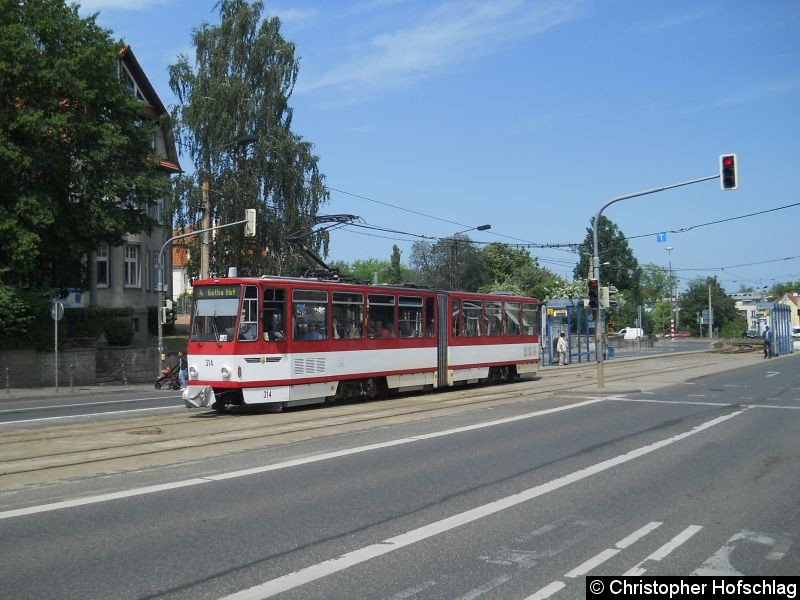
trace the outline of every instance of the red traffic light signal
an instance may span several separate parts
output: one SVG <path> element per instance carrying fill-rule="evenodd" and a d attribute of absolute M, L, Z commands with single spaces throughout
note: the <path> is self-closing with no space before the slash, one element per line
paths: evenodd
<path fill-rule="evenodd" d="M 595 279 L 588 279 L 589 308 L 593 309 L 597 309 L 599 305 L 599 300 L 598 295 L 599 291 L 598 286 L 598 281 Z"/>
<path fill-rule="evenodd" d="M 720 181 L 722 190 L 733 190 L 738 188 L 738 175 L 736 155 L 734 154 L 720 155 Z"/>

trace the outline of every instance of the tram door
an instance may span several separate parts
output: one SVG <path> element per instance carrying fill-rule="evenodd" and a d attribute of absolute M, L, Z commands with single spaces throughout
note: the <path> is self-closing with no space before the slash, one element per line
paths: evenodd
<path fill-rule="evenodd" d="M 450 313 L 448 296 L 444 293 L 438 293 L 438 321 L 437 364 L 437 387 L 443 387 L 448 385 L 448 335 L 450 328 L 449 324 L 450 320 L 449 317 Z"/>

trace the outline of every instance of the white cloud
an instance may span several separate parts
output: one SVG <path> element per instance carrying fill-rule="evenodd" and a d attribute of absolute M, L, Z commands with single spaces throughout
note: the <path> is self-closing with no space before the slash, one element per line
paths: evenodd
<path fill-rule="evenodd" d="M 271 16 L 277 16 L 280 20 L 282 24 L 298 26 L 299 25 L 304 25 L 317 19 L 319 13 L 315 10 L 309 9 L 284 8 L 279 8 L 272 6 L 267 6 L 265 12 Z"/>
<path fill-rule="evenodd" d="M 422 16 L 418 23 L 409 27 L 375 35 L 367 46 L 355 49 L 357 54 L 349 60 L 332 68 L 326 73 L 312 81 L 298 84 L 297 91 L 307 91 L 329 87 L 344 89 L 377 90 L 404 84 L 429 77 L 434 73 L 457 69 L 466 62 L 493 52 L 503 45 L 515 40 L 533 37 L 557 25 L 576 18 L 575 2 L 560 0 L 541 2 L 527 2 L 523 0 L 503 0 L 490 3 L 472 0 L 457 2 L 446 2 Z"/>
<path fill-rule="evenodd" d="M 708 110 L 754 103 L 795 90 L 800 88 L 800 80 L 796 79 L 791 79 L 764 84 L 735 94 L 720 98 L 712 102 L 688 108 L 682 114 L 701 112 Z"/>

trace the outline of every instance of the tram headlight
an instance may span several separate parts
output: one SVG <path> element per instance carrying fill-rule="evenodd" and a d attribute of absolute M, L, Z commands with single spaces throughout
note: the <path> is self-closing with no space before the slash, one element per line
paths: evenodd
<path fill-rule="evenodd" d="M 189 369 L 189 379 L 194 380 L 198 379 L 198 372 L 196 368 L 197 367 L 191 366 Z"/>
<path fill-rule="evenodd" d="M 221 369 L 221 375 L 224 380 L 229 380 L 231 375 L 229 368 L 225 366 L 224 365 Z"/>

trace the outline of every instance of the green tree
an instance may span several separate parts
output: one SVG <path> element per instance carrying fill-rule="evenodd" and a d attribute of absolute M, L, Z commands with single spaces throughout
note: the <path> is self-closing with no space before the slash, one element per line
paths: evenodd
<path fill-rule="evenodd" d="M 512 248 L 506 244 L 498 243 L 491 243 L 484 247 L 482 252 L 484 265 L 491 283 L 481 286 L 480 291 L 513 291 L 523 295 L 536 297 L 540 299 L 551 298 L 549 288 L 554 287 L 560 280 L 555 274 L 539 266 L 536 258 L 530 255 L 528 249 Z"/>
<path fill-rule="evenodd" d="M 150 152 L 156 125 L 142 118 L 142 103 L 124 89 L 118 78 L 117 61 L 121 43 L 96 24 L 95 17 L 79 18 L 77 4 L 68 5 L 62 0 L 27 0 L 23 2 L 7 1 L 0 3 L 0 187 L 3 198 L 0 208 L 0 241 L 5 259 L 0 263 L 0 280 L 43 288 L 85 286 L 89 283 L 83 257 L 101 244 L 119 245 L 126 234 L 147 231 L 155 224 L 143 209 L 164 196 L 168 182 L 158 174 Z"/>
<path fill-rule="evenodd" d="M 391 269 L 389 261 L 375 258 L 369 258 L 367 259 L 360 259 L 353 262 L 352 268 L 353 276 L 358 280 L 373 282 L 377 276 L 377 283 L 388 283 Z"/>
<path fill-rule="evenodd" d="M 643 301 L 653 305 L 667 298 L 673 297 L 675 280 L 674 274 L 670 277 L 671 274 L 667 268 L 651 263 L 643 265 L 640 282 L 641 286 L 641 296 Z"/>
<path fill-rule="evenodd" d="M 404 279 L 403 267 L 401 263 L 401 251 L 397 245 L 393 245 L 392 255 L 390 262 L 390 268 L 388 276 L 389 283 L 396 284 L 404 283 Z"/>
<path fill-rule="evenodd" d="M 448 238 L 443 238 L 434 243 L 419 241 L 413 243 L 410 261 L 410 265 L 419 278 L 418 284 L 441 289 L 457 289 L 474 292 L 492 281 L 481 253 L 464 233 Z"/>
<path fill-rule="evenodd" d="M 598 251 L 601 275 L 601 286 L 615 286 L 619 292 L 620 304 L 618 309 L 609 312 L 609 322 L 623 323 L 631 326 L 637 317 L 637 307 L 643 302 L 640 284 L 641 269 L 622 231 L 608 218 L 601 216 L 598 225 Z M 587 235 L 584 241 L 579 245 L 580 259 L 574 271 L 575 277 L 587 277 L 589 268 L 589 259 L 593 254 L 593 230 L 591 226 L 587 228 Z"/>
<path fill-rule="evenodd" d="M 784 294 L 793 292 L 800 293 L 800 281 L 788 281 L 790 282 L 775 283 L 769 292 L 769 296 L 777 300 L 781 298 Z"/>
<path fill-rule="evenodd" d="M 740 333 L 746 329 L 745 317 L 735 309 L 735 301 L 729 297 L 718 281 L 716 277 L 709 277 L 704 279 L 700 278 L 693 280 L 681 297 L 681 328 L 686 328 L 692 331 L 695 335 L 699 335 L 700 331 L 696 315 L 709 307 L 709 289 L 711 294 L 711 303 L 714 313 L 714 328 L 722 331 L 726 329 L 730 330 L 729 323 L 734 323 L 736 330 Z"/>
<path fill-rule="evenodd" d="M 320 220 L 317 213 L 329 196 L 311 143 L 291 131 L 292 113 L 289 102 L 300 68 L 294 45 L 281 36 L 279 18 L 263 18 L 263 3 L 240 0 L 221 0 L 218 4 L 220 24 L 213 26 L 206 23 L 193 31 L 194 61 L 182 55 L 170 69 L 170 85 L 180 102 L 172 113 L 179 127 L 181 143 L 194 162 L 196 172 L 176 186 L 176 214 L 180 225 L 196 225 L 202 214 L 201 181 L 210 179 L 210 213 L 215 221 L 230 222 L 243 219 L 246 208 L 257 208 L 257 236 L 251 240 L 243 238 L 243 228 L 229 228 L 214 238 L 211 254 L 211 272 L 224 272 L 228 266 L 238 266 L 242 274 L 281 273 L 293 274 L 309 260 L 290 246 L 289 240 L 295 237 L 316 253 L 327 255 L 328 235 L 326 231 L 314 232 L 313 228 Z M 198 272 L 199 253 L 193 253 L 189 271 Z"/>

